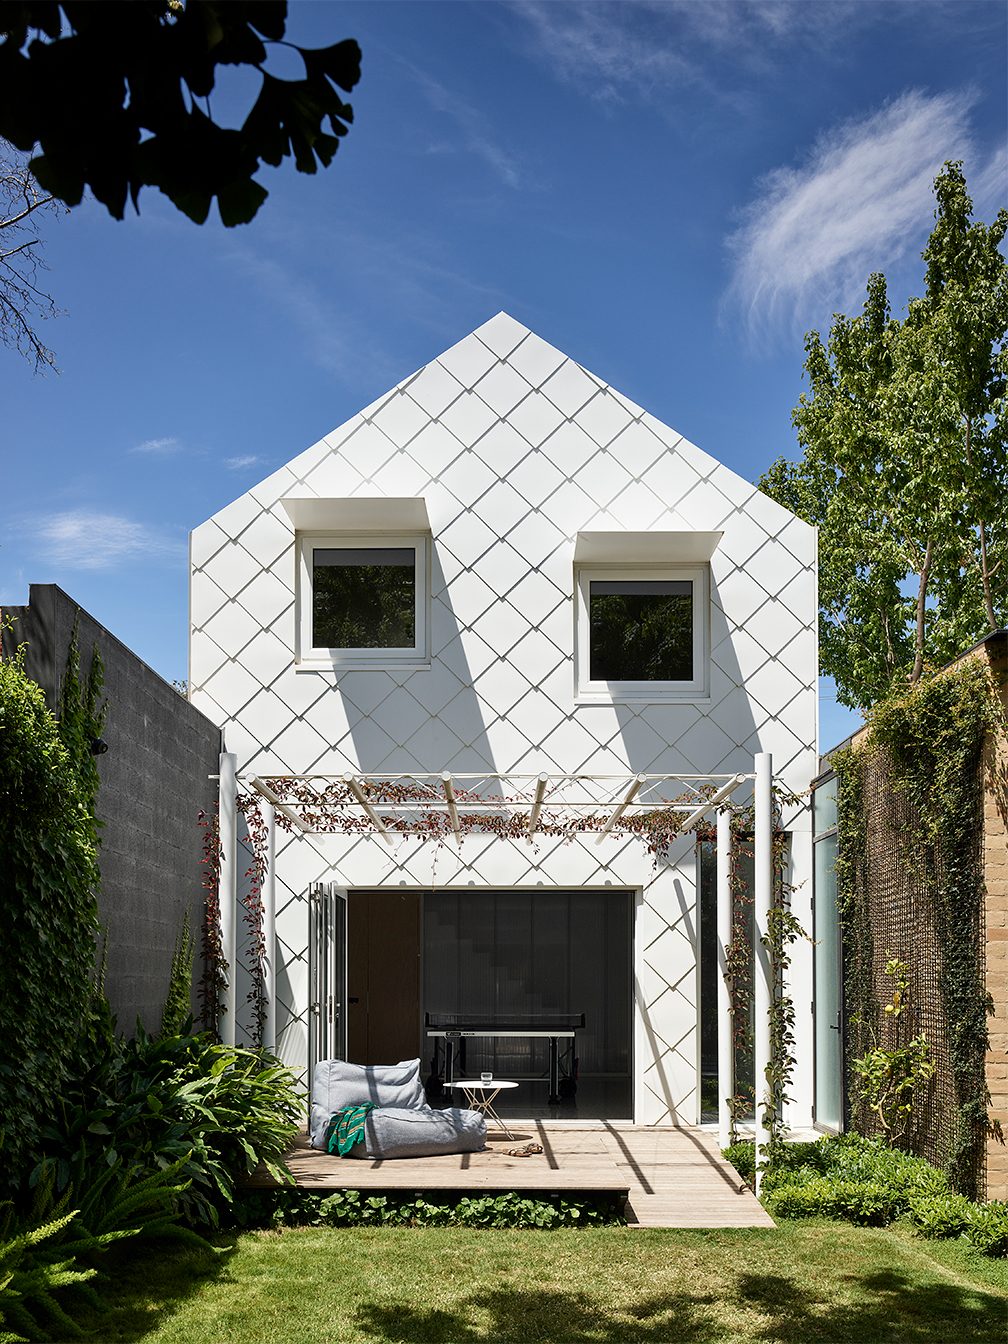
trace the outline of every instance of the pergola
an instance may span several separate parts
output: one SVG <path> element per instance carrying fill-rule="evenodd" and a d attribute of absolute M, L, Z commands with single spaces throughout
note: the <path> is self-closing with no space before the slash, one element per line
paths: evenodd
<path fill-rule="evenodd" d="M 404 839 L 452 838 L 460 848 L 466 835 L 499 829 L 501 818 L 508 822 L 503 838 L 518 843 L 560 834 L 591 833 L 599 845 L 623 823 L 656 812 L 681 814 L 677 835 L 692 830 L 713 810 L 717 811 L 716 877 L 718 981 L 719 1133 L 722 1148 L 730 1142 L 729 1098 L 733 1093 L 730 993 L 727 978 L 727 950 L 731 941 L 731 794 L 744 783 L 753 781 L 755 810 L 754 971 L 756 1080 L 764 1079 L 771 1055 L 769 1012 L 772 1000 L 769 956 L 764 944 L 773 897 L 772 754 L 756 754 L 752 773 L 602 775 L 588 774 L 453 773 L 402 775 L 377 778 L 351 772 L 340 774 L 237 775 L 237 755 L 224 752 L 220 758 L 220 933 L 227 974 L 221 997 L 221 1034 L 225 1044 L 234 1044 L 236 1009 L 234 976 L 237 932 L 237 803 L 240 784 L 258 795 L 267 837 L 262 890 L 266 1015 L 262 1044 L 276 1051 L 276 976 L 275 953 L 277 813 L 300 835 L 344 833 L 371 839 L 392 849 Z M 757 1172 L 764 1157 L 757 1097 Z M 661 794 L 671 786 L 681 791 L 672 802 Z M 432 830 L 431 817 L 443 821 L 443 830 Z M 296 791 L 293 801 L 282 796 Z"/>

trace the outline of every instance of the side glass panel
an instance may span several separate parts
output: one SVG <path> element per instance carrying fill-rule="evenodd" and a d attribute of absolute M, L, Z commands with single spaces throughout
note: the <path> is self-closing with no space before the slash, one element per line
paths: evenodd
<path fill-rule="evenodd" d="M 815 1115 L 818 1124 L 836 1130 L 840 1128 L 841 1094 L 840 991 L 840 953 L 835 864 L 837 853 L 836 834 L 819 839 L 814 846 L 815 878 L 814 927 L 815 987 Z M 816 813 L 818 826 L 820 788 L 816 788 Z M 832 812 L 835 818 L 835 780 Z"/>
<path fill-rule="evenodd" d="M 590 677 L 592 681 L 693 681 L 694 675 L 693 581 L 651 580 L 590 580 Z"/>
<path fill-rule="evenodd" d="M 314 648 L 337 649 L 412 649 L 416 643 L 416 550 L 411 548 L 312 548 L 312 644 Z"/>
<path fill-rule="evenodd" d="M 818 835 L 837 826 L 837 790 L 838 780 L 836 776 L 815 787 L 813 796 L 814 804 L 814 817 L 813 834 Z"/>

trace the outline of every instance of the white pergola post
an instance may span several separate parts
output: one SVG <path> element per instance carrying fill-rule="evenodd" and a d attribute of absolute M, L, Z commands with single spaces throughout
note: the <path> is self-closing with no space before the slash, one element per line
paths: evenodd
<path fill-rule="evenodd" d="M 762 941 L 769 929 L 769 918 L 773 897 L 772 776 L 772 753 L 763 752 L 755 756 L 755 869 L 754 998 L 755 1109 L 756 1131 L 755 1140 L 756 1190 L 759 1194 L 762 1177 L 760 1167 L 766 1158 L 767 1134 L 762 1122 L 768 1087 L 766 1075 L 771 1049 L 769 1015 L 772 991 L 769 954 Z"/>
<path fill-rule="evenodd" d="M 235 999 L 237 872 L 237 755 L 223 752 L 220 756 L 219 777 L 219 804 L 220 854 L 219 895 L 220 929 L 225 983 L 220 992 L 218 1029 L 224 1045 L 233 1047 L 235 1043 L 236 1004 Z"/>
<path fill-rule="evenodd" d="M 731 1111 L 729 1102 L 735 1091 L 734 1083 L 731 996 L 728 980 L 727 950 L 732 940 L 732 898 L 730 877 L 732 856 L 731 813 L 727 806 L 717 813 L 716 869 L 716 910 L 718 977 L 717 983 L 718 1085 L 719 1146 L 723 1149 L 729 1145 L 731 1132 Z"/>
<path fill-rule="evenodd" d="M 266 842 L 265 869 L 262 894 L 264 958 L 263 975 L 263 985 L 265 1001 L 265 1019 L 263 1027 L 263 1048 L 271 1053 L 276 1053 L 276 844 L 275 808 L 272 803 L 263 801 L 262 812 L 266 827 Z"/>

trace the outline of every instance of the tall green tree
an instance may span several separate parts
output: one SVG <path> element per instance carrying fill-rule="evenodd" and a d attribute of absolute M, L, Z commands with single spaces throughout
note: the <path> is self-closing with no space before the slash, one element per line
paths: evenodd
<path fill-rule="evenodd" d="M 935 181 L 936 221 L 925 249 L 925 293 L 909 301 L 903 321 L 892 317 L 884 275 L 871 275 L 862 314 L 854 318 L 836 314 L 826 347 L 816 331 L 805 339 L 808 386 L 792 416 L 804 457 L 796 464 L 781 457 L 759 481 L 759 487 L 819 529 L 820 670 L 834 677 L 842 704 L 867 709 L 900 677 L 915 683 L 927 665 L 944 663 L 1008 619 L 1008 412 L 1005 395 L 1008 370 L 1008 267 L 999 247 L 1008 229 L 1008 211 L 1001 208 L 993 225 L 975 222 L 961 164 L 949 162 Z"/>

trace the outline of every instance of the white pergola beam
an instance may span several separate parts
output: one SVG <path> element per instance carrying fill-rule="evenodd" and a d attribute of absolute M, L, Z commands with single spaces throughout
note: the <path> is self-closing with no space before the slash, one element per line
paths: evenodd
<path fill-rule="evenodd" d="M 680 828 L 682 832 L 689 831 L 711 810 L 719 806 L 745 781 L 745 775 L 738 774 L 712 796 L 701 804 L 685 819 Z"/>
<path fill-rule="evenodd" d="M 266 785 L 257 777 L 253 777 L 251 781 L 253 786 L 265 800 L 269 804 L 276 810 L 280 811 L 304 833 L 310 833 L 312 829 L 303 820 L 290 806 L 286 804 Z"/>
<path fill-rule="evenodd" d="M 630 786 L 622 802 L 614 809 L 605 826 L 598 836 L 596 842 L 597 846 L 607 836 L 628 806 L 632 803 L 636 795 L 647 780 L 647 776 L 640 772 Z"/>
<path fill-rule="evenodd" d="M 546 773 L 541 773 L 538 777 L 535 797 L 529 820 L 528 835 L 530 839 L 535 831 L 549 778 Z"/>
<path fill-rule="evenodd" d="M 442 774 L 442 782 L 453 832 L 456 842 L 461 845 L 461 835 L 459 819 L 451 772 L 446 770 Z"/>
<path fill-rule="evenodd" d="M 360 804 L 379 834 L 388 846 L 392 848 L 392 842 L 385 824 L 378 815 L 374 808 L 366 798 L 360 786 L 352 773 L 344 773 L 343 780 L 348 787 L 356 800 Z"/>

